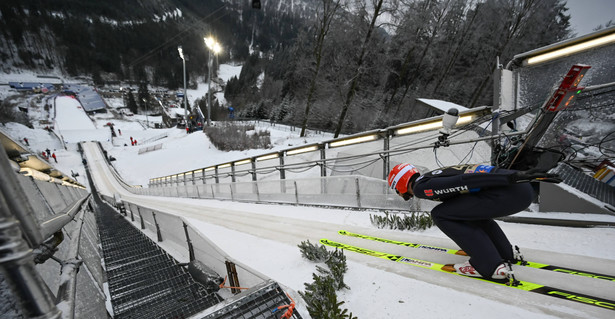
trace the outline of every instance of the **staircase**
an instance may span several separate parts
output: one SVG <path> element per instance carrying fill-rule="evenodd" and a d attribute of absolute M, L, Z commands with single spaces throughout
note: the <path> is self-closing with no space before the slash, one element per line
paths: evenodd
<path fill-rule="evenodd" d="M 98 207 L 96 214 L 108 282 L 108 286 L 115 318 L 186 318 L 219 303 L 223 300 L 218 294 L 208 292 L 204 287 L 193 280 L 189 273 L 155 243 L 106 204 L 94 193 L 94 198 Z"/>

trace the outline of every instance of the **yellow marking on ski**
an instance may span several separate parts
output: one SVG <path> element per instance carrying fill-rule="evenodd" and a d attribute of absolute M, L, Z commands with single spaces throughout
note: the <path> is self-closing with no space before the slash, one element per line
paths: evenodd
<path fill-rule="evenodd" d="M 530 291 L 545 286 L 537 284 L 523 281 L 519 281 L 519 286 L 510 286 L 506 283 L 477 277 L 470 277 L 459 274 L 455 272 L 444 271 L 442 268 L 445 264 L 441 264 L 392 254 L 381 252 L 337 242 L 326 239 L 321 239 L 319 243 L 329 246 L 343 249 L 367 255 L 401 263 L 428 269 L 430 269 L 449 274 L 451 274 L 482 281 L 490 282 L 498 285 L 505 286 L 522 290 Z"/>

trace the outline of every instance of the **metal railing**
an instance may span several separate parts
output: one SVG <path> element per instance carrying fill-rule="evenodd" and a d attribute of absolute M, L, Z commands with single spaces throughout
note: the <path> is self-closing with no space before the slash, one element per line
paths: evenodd
<path fill-rule="evenodd" d="M 263 154 L 259 156 L 250 157 L 184 172 L 150 179 L 149 186 L 154 188 L 175 185 L 186 185 L 190 183 L 206 183 L 210 178 L 215 184 L 226 178 L 230 178 L 232 182 L 237 182 L 240 176 L 249 176 L 252 181 L 258 180 L 260 174 L 269 175 L 274 172 L 279 174 L 279 179 L 286 179 L 289 172 L 301 172 L 313 169 L 318 170 L 319 176 L 323 177 L 335 172 L 334 165 L 339 166 L 358 167 L 376 164 L 380 167 L 379 172 L 370 174 L 373 177 L 386 178 L 390 167 L 391 157 L 419 149 L 430 149 L 434 147 L 433 141 L 437 141 L 437 131 L 441 126 L 442 116 L 438 116 L 384 129 L 370 131 L 346 137 Z M 487 107 L 482 107 L 469 110 L 459 114 L 458 130 L 476 128 L 477 121 L 489 121 L 491 117 L 491 110 Z M 364 152 L 354 155 L 339 155 L 345 151 L 358 146 L 366 146 L 374 152 Z M 428 132 L 429 137 L 407 138 L 411 134 Z M 453 143 L 468 143 L 471 141 L 462 141 Z"/>
<path fill-rule="evenodd" d="M 225 200 L 264 203 L 280 203 L 296 205 L 304 205 L 334 207 L 349 207 L 363 209 L 372 209 L 402 211 L 423 211 L 429 209 L 433 206 L 432 202 L 415 199 L 407 203 L 389 188 L 386 181 L 364 176 L 352 175 L 354 176 L 337 176 L 284 180 L 266 180 L 247 182 L 240 182 L 205 184 L 191 184 L 185 185 L 134 189 L 130 190 L 136 194 L 152 196 L 178 197 Z"/>
<path fill-rule="evenodd" d="M 79 257 L 79 239 L 82 234 L 82 226 L 84 222 L 84 212 L 89 196 L 86 190 L 38 180 L 18 174 L 11 164 L 4 147 L 0 145 L 0 173 L 3 177 L 0 187 L 0 268 L 13 293 L 14 298 L 25 317 L 50 318 L 73 318 L 75 309 L 75 297 L 77 272 L 82 263 Z M 53 257 L 59 263 L 64 281 L 41 275 L 41 266 L 35 266 L 35 262 L 40 264 Z M 71 242 L 67 245 L 61 245 L 64 231 L 70 234 Z M 62 259 L 53 256 L 57 250 L 61 251 Z M 56 295 L 50 288 L 58 284 Z M 71 224 L 78 213 L 77 223 Z M 56 269 L 54 276 L 60 276 Z M 46 263 L 46 267 L 53 266 Z"/>

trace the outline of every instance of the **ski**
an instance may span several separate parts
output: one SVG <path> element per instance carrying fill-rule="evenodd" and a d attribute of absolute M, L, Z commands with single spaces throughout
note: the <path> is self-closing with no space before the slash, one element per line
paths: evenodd
<path fill-rule="evenodd" d="M 418 259 L 376 251 L 333 241 L 326 239 L 321 239 L 320 243 L 324 245 L 345 250 L 409 265 L 437 271 L 453 275 L 463 276 L 464 277 L 491 283 L 516 289 L 540 294 L 557 298 L 586 304 L 609 310 L 615 310 L 615 300 L 610 300 L 602 298 L 546 286 L 531 282 L 514 280 L 516 281 L 512 285 L 506 280 L 499 280 L 465 276 L 452 272 L 442 270 L 443 264 L 435 263 Z"/>
<path fill-rule="evenodd" d="M 615 276 L 600 274 L 592 272 L 553 265 L 528 261 L 522 260 L 524 261 L 517 261 L 516 264 L 522 266 L 551 271 L 564 273 L 586 277 L 588 277 L 610 281 L 615 281 Z M 343 230 L 337 231 L 341 235 L 353 237 L 375 241 L 392 244 L 415 248 L 431 250 L 450 254 L 463 255 L 467 256 L 464 252 L 459 250 L 426 245 L 381 238 L 367 235 L 359 234 Z"/>

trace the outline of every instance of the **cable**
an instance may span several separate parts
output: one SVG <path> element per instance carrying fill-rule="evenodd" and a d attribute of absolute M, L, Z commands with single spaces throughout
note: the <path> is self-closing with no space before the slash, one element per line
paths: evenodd
<path fill-rule="evenodd" d="M 470 161 L 472 157 L 471 154 L 473 154 L 475 148 L 479 141 L 476 141 L 467 155 L 463 157 L 459 164 L 463 164 L 463 161 L 470 155 L 466 164 Z M 483 129 L 483 132 L 479 134 L 480 137 L 484 136 L 484 132 L 485 133 L 487 129 L 499 115 L 498 113 L 494 113 L 489 122 Z"/>
<path fill-rule="evenodd" d="M 607 157 L 611 157 L 614 155 L 612 154 L 605 154 L 605 151 L 604 153 L 602 145 L 609 136 L 615 133 L 615 131 L 612 131 L 603 137 L 598 145 L 598 150 L 599 148 L 600 153 Z M 610 140 L 608 140 L 608 142 L 613 141 L 615 140 L 615 136 Z M 611 153 L 615 153 L 615 150 L 611 149 Z"/>
<path fill-rule="evenodd" d="M 355 165 L 346 165 L 351 167 L 353 169 L 349 170 L 345 170 L 335 169 L 330 166 L 325 164 L 324 166 L 334 172 L 342 172 L 344 173 L 357 171 L 369 166 L 376 162 L 381 160 L 380 158 L 376 158 L 376 159 L 363 162 L 359 164 L 366 164 L 357 168 Z M 345 166 L 343 165 L 337 165 L 333 167 L 341 166 Z"/>
<path fill-rule="evenodd" d="M 208 15 L 202 18 L 197 20 L 174 36 L 169 39 L 133 61 L 133 62 L 129 64 L 129 68 L 146 60 L 151 56 L 162 48 L 168 45 L 170 42 L 179 37 L 183 34 L 197 27 L 197 23 L 199 23 L 204 20 L 226 7 L 226 5 L 222 5 L 222 6 L 212 12 Z M 227 14 L 226 13 L 220 17 L 220 18 Z"/>

